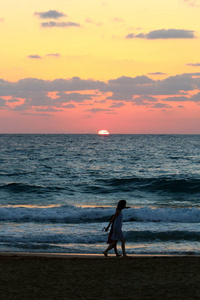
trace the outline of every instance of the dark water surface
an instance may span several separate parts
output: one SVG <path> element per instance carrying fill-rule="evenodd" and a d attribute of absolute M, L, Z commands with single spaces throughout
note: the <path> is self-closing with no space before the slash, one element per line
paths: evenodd
<path fill-rule="evenodd" d="M 107 236 L 101 230 L 107 223 L 114 212 L 117 202 L 121 199 L 125 199 L 132 208 L 123 212 L 124 218 L 123 229 L 127 239 L 127 253 L 165 253 L 193 253 L 200 254 L 200 208 L 200 135 L 111 135 L 107 136 L 89 135 L 0 135 L 0 251 L 45 252 L 81 252 L 100 253 L 105 248 Z"/>

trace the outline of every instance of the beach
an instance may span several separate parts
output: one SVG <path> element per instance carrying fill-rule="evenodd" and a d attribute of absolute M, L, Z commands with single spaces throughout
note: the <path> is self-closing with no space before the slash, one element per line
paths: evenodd
<path fill-rule="evenodd" d="M 111 255 L 107 258 L 100 255 L 48 254 L 0 253 L 0 294 L 2 300 L 22 299 L 26 300 L 33 299 L 91 299 L 108 299 L 112 300 L 117 299 L 160 299 L 200 299 L 199 293 L 200 271 L 200 256 L 130 256 L 126 258 L 117 258 Z"/>

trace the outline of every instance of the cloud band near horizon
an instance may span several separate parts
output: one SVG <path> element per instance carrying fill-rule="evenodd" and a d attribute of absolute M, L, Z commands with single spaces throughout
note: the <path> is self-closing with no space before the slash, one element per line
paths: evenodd
<path fill-rule="evenodd" d="M 75 104 L 81 104 L 89 103 L 92 107 L 86 111 L 93 113 L 106 112 L 111 113 L 123 106 L 128 102 L 139 106 L 144 105 L 153 108 L 171 108 L 168 102 L 191 102 L 200 103 L 200 73 L 188 73 L 179 75 L 171 76 L 162 80 L 154 80 L 146 76 L 128 77 L 123 76 L 119 78 L 110 80 L 107 82 L 95 80 L 87 80 L 76 77 L 69 79 L 56 79 L 51 81 L 34 78 L 28 78 L 13 82 L 6 81 L 2 79 L 0 81 L 0 109 L 10 109 L 16 111 L 27 111 L 34 108 L 37 112 L 42 106 L 44 110 L 50 111 L 50 108 L 54 108 L 54 111 L 61 110 L 67 108 L 75 108 Z M 100 108 L 99 105 L 107 102 L 108 107 Z M 191 92 L 195 90 L 197 92 L 192 95 Z"/>

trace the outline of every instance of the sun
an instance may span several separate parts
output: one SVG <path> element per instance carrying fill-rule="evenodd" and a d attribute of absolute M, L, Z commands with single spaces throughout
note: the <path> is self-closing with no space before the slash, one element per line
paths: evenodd
<path fill-rule="evenodd" d="M 109 135 L 109 132 L 106 130 L 101 130 L 97 132 L 99 133 L 97 134 L 102 135 Z"/>

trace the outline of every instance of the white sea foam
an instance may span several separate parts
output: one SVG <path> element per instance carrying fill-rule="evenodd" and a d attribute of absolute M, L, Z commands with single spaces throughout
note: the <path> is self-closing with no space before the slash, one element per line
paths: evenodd
<path fill-rule="evenodd" d="M 200 221 L 200 209 L 198 208 L 168 208 L 170 207 L 164 208 L 159 208 L 142 207 L 142 208 L 136 209 L 132 209 L 132 210 L 127 212 L 125 219 L 126 220 L 132 219 L 136 221 L 149 222 L 170 222 L 191 223 L 199 223 Z"/>
<path fill-rule="evenodd" d="M 0 207 L 0 221 L 21 222 L 41 222 L 70 223 L 101 222 L 106 222 L 110 220 L 111 215 L 115 212 L 115 208 L 97 208 L 91 207 L 87 208 L 71 206 L 49 207 L 20 207 L 11 206 L 7 207 Z M 124 217 L 124 221 L 151 222 L 168 222 L 191 223 L 200 223 L 200 208 L 160 208 L 142 207 L 140 208 L 132 208 L 123 212 Z"/>

